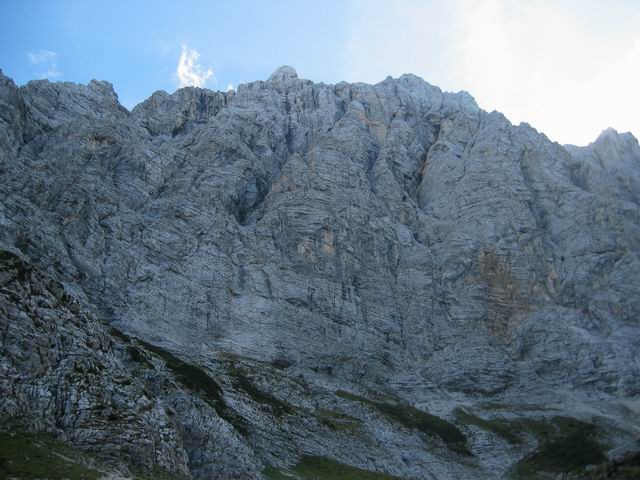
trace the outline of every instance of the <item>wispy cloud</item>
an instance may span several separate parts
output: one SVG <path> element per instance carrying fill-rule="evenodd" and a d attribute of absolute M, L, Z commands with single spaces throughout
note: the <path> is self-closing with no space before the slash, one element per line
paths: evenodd
<path fill-rule="evenodd" d="M 49 79 L 61 76 L 57 63 L 58 57 L 56 52 L 48 50 L 40 50 L 35 52 L 27 52 L 27 56 L 30 64 L 38 67 L 38 72 L 35 74 L 40 78 L 45 78 Z"/>
<path fill-rule="evenodd" d="M 637 25 L 640 21 L 640 11 L 637 0 L 611 0 L 605 3 L 598 0 L 533 0 L 525 2 L 512 2 L 508 0 L 453 0 L 449 2 L 430 0 L 355 0 L 353 30 L 345 59 L 345 75 L 348 80 L 377 82 L 389 74 L 415 73 L 446 90 L 468 90 L 483 108 L 501 110 L 514 122 L 526 121 L 561 143 L 587 144 L 607 126 L 640 135 L 640 122 L 635 105 L 640 105 L 640 71 Z"/>
<path fill-rule="evenodd" d="M 211 67 L 205 68 L 199 64 L 197 62 L 200 56 L 199 52 L 194 49 L 190 49 L 185 45 L 182 50 L 176 70 L 176 75 L 180 87 L 190 86 L 203 87 L 208 79 L 213 77 L 214 73 Z"/>
<path fill-rule="evenodd" d="M 46 50 L 41 50 L 37 52 L 29 52 L 27 53 L 29 60 L 31 64 L 39 64 L 53 62 L 57 61 L 57 53 L 52 51 Z"/>
<path fill-rule="evenodd" d="M 233 84 L 228 84 L 226 90 L 228 92 L 234 90 L 234 88 Z"/>

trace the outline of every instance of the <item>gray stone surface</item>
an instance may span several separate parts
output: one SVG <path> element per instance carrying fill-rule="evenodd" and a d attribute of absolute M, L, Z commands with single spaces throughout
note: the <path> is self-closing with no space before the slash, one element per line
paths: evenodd
<path fill-rule="evenodd" d="M 467 92 L 447 93 L 410 74 L 375 84 L 317 84 L 299 78 L 291 67 L 281 67 L 265 81 L 251 82 L 226 93 L 188 87 L 171 94 L 157 92 L 130 112 L 121 107 L 110 83 L 93 81 L 88 86 L 35 80 L 19 88 L 0 74 L 0 247 L 19 255 L 53 282 L 59 282 L 83 312 L 204 368 L 221 386 L 226 400 L 245 426 L 232 425 L 187 390 L 178 388 L 150 399 L 152 405 L 171 404 L 179 419 L 169 421 L 152 407 L 146 421 L 130 403 L 131 431 L 145 439 L 169 431 L 155 455 L 143 452 L 121 460 L 209 479 L 212 474 L 234 478 L 238 457 L 246 475 L 258 477 L 265 466 L 291 467 L 302 454 L 327 456 L 351 465 L 410 478 L 498 478 L 535 447 L 536 439 L 511 447 L 493 433 L 460 424 L 473 454 L 469 459 L 447 449 L 438 438 L 406 429 L 365 404 L 334 395 L 336 389 L 412 405 L 454 422 L 456 407 L 477 408 L 488 401 L 514 406 L 509 414 L 522 415 L 519 404 L 549 404 L 552 412 L 598 423 L 611 434 L 611 448 L 640 434 L 640 326 L 640 147 L 635 137 L 608 129 L 589 147 L 560 146 L 524 123 L 515 127 L 500 113 L 482 111 Z M 108 367 L 100 380 L 103 390 L 123 371 L 138 389 L 148 374 L 132 372 L 105 327 L 77 325 L 59 307 L 51 323 L 73 339 L 62 357 L 84 350 L 84 337 L 104 346 Z M 3 343 L 2 383 L 18 393 L 29 375 L 39 376 L 42 386 L 58 384 L 62 366 L 26 366 L 14 358 L 21 342 L 48 335 L 25 330 Z M 97 413 L 79 417 L 87 426 L 61 424 L 60 413 L 46 411 L 58 430 L 78 446 L 131 434 L 125 429 L 96 427 Z M 296 413 L 279 416 L 240 388 L 227 359 L 232 358 L 268 396 L 292 404 Z M 323 410 L 351 415 L 364 425 L 355 433 L 329 429 L 319 419 Z M 4 297 L 3 330 L 12 331 L 30 309 L 27 293 L 19 309 Z M 45 397 L 3 393 L 2 409 L 20 401 L 22 411 L 43 412 Z M 100 450 L 118 456 L 117 439 Z M 129 389 L 123 396 L 133 402 L 140 392 Z M 201 433 L 190 435 L 185 445 L 184 427 Z M 172 379 L 160 366 L 154 376 Z M 15 377 L 6 368 L 16 368 L 27 377 Z M 21 362 L 36 362 L 30 349 Z M 94 433 L 78 439 L 83 427 Z"/>

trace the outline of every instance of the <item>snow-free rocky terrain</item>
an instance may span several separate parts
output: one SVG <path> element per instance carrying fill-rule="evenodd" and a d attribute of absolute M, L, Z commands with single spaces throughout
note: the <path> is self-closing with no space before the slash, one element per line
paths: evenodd
<path fill-rule="evenodd" d="M 130 112 L 121 106 L 110 83 L 96 80 L 84 85 L 37 80 L 20 87 L 0 73 L 0 476 L 64 478 L 322 479 L 327 478 L 394 479 L 613 478 L 637 472 L 640 430 L 640 146 L 632 134 L 606 130 L 588 147 L 560 146 L 524 123 L 514 127 L 501 113 L 482 111 L 468 93 L 446 93 L 411 74 L 372 85 L 340 83 L 332 86 L 300 79 L 291 67 L 281 67 L 266 81 L 251 82 L 226 93 L 188 87 L 171 94 L 157 92 Z"/>

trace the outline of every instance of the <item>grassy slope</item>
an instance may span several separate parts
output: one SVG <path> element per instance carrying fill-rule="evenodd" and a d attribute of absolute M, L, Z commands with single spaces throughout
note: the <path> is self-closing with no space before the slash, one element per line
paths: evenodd
<path fill-rule="evenodd" d="M 324 457 L 310 456 L 304 456 L 292 470 L 284 472 L 271 467 L 266 469 L 264 473 L 269 480 L 291 480 L 295 479 L 306 480 L 397 480 L 400 478 L 381 473 L 369 471 L 345 465 Z"/>
<path fill-rule="evenodd" d="M 18 433 L 0 433 L 0 478 L 19 478 L 26 479 L 45 478 L 54 480 L 61 479 L 67 479 L 74 480 L 78 479 L 97 480 L 102 476 L 101 472 L 87 466 L 90 462 L 87 456 L 78 452 L 55 440 L 49 435 L 37 435 Z"/>
<path fill-rule="evenodd" d="M 447 446 L 450 450 L 465 455 L 472 455 L 468 448 L 466 438 L 459 428 L 447 421 L 409 405 L 397 404 L 370 400 L 344 391 L 338 390 L 336 395 L 346 399 L 359 402 L 374 408 L 391 420 L 399 423 L 408 428 L 413 429 L 432 436 L 438 436 Z"/>

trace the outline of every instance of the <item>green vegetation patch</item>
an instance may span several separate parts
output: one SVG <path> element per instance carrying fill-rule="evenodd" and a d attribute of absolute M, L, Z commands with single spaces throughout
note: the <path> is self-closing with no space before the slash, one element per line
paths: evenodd
<path fill-rule="evenodd" d="M 352 401 L 364 403 L 367 404 L 374 403 L 376 403 L 372 401 L 363 397 L 356 395 L 346 391 L 340 390 L 335 391 L 336 396 Z"/>
<path fill-rule="evenodd" d="M 359 429 L 362 425 L 362 421 L 354 417 L 338 412 L 332 410 L 320 409 L 314 413 L 321 423 L 330 429 L 337 432 L 350 432 Z"/>
<path fill-rule="evenodd" d="M 526 404 L 511 404 L 495 402 L 486 402 L 480 405 L 484 410 L 493 411 L 515 411 L 519 412 L 526 411 L 542 411 L 553 410 L 554 408 L 548 405 L 542 404 L 532 404 L 534 403 Z"/>
<path fill-rule="evenodd" d="M 247 421 L 225 403 L 222 394 L 222 390 L 216 381 L 212 378 L 200 367 L 184 362 L 168 351 L 161 348 L 138 339 L 137 342 L 141 345 L 143 345 L 145 350 L 151 352 L 162 359 L 168 369 L 172 371 L 178 381 L 187 388 L 195 392 L 200 394 L 204 401 L 214 408 L 219 417 L 225 420 L 232 425 L 241 434 L 247 436 L 249 431 Z"/>
<path fill-rule="evenodd" d="M 44 434 L 6 433 L 0 433 L 0 478 L 13 478 L 30 479 L 45 478 L 53 480 L 62 479 L 74 480 L 78 479 L 95 480 L 102 477 L 101 473 L 84 465 L 86 461 L 83 455 L 60 442 L 55 440 L 52 436 Z"/>
<path fill-rule="evenodd" d="M 16 433 L 0 432 L 0 478 L 64 480 L 96 480 L 105 478 L 105 473 L 94 468 L 98 464 L 94 458 L 55 439 L 52 435 L 43 433 L 35 434 L 20 432 Z M 163 469 L 157 467 L 148 473 L 138 469 L 133 469 L 135 480 L 181 480 L 185 478 L 171 474 Z M 107 471 L 112 470 L 102 464 L 101 470 Z"/>
<path fill-rule="evenodd" d="M 381 473 L 369 471 L 346 465 L 324 457 L 314 456 L 304 456 L 294 468 L 293 472 L 304 479 L 315 480 L 391 480 L 400 478 Z"/>
<path fill-rule="evenodd" d="M 455 408 L 456 422 L 467 425 L 473 425 L 496 434 L 513 444 L 522 444 L 525 434 L 533 435 L 540 441 L 551 441 L 561 436 L 570 434 L 577 431 L 587 432 L 591 436 L 597 435 L 597 428 L 593 425 L 570 417 L 556 416 L 549 418 L 526 418 L 512 419 L 498 418 L 484 419 L 461 408 Z"/>
<path fill-rule="evenodd" d="M 532 454 L 520 461 L 510 477 L 518 479 L 526 479 L 537 478 L 540 472 L 545 472 L 553 474 L 575 472 L 582 472 L 587 465 L 595 465 L 600 464 L 606 460 L 603 446 L 598 442 L 599 430 L 595 425 L 572 418 L 561 416 L 556 416 L 549 418 L 523 418 L 511 420 L 502 418 L 484 419 L 470 413 L 458 407 L 455 411 L 457 421 L 467 425 L 474 425 L 500 436 L 513 444 L 521 444 L 526 434 L 535 436 L 539 442 L 539 446 Z"/>
<path fill-rule="evenodd" d="M 269 466 L 264 469 L 262 473 L 267 479 L 272 480 L 291 480 L 295 478 L 290 474 L 285 474 L 280 470 L 274 467 Z"/>
<path fill-rule="evenodd" d="M 575 432 L 580 432 L 593 438 L 597 437 L 599 432 L 595 425 L 569 417 L 559 416 L 555 416 L 550 418 L 528 418 L 513 420 L 509 421 L 515 431 L 521 433 L 528 433 L 534 435 L 541 442 L 548 442 L 556 439 L 560 437 L 567 436 Z"/>
<path fill-rule="evenodd" d="M 602 445 L 597 441 L 598 431 L 594 425 L 567 417 L 553 417 L 550 421 L 536 420 L 521 420 L 520 423 L 541 439 L 540 445 L 531 455 L 520 461 L 511 477 L 521 479 L 536 478 L 538 472 L 560 473 L 575 472 L 582 472 L 587 465 L 597 465 L 607 460 Z"/>
<path fill-rule="evenodd" d="M 608 462 L 599 466 L 588 473 L 589 480 L 640 480 L 640 453 L 634 453 L 621 460 Z"/>
<path fill-rule="evenodd" d="M 445 443 L 450 450 L 465 455 L 471 455 L 466 443 L 466 438 L 459 428 L 453 424 L 436 416 L 423 411 L 412 406 L 400 404 L 393 404 L 386 402 L 379 402 L 364 398 L 345 391 L 338 390 L 335 395 L 352 401 L 356 401 L 373 407 L 390 419 L 399 423 L 408 428 L 417 430 L 431 436 L 436 435 Z"/>
<path fill-rule="evenodd" d="M 289 472 L 279 470 L 269 466 L 263 473 L 269 480 L 290 480 L 293 478 L 298 478 L 304 480 L 396 480 L 400 478 L 391 475 L 365 470 L 340 463 L 325 457 L 313 456 L 304 456 L 294 468 Z"/>
<path fill-rule="evenodd" d="M 234 386 L 247 394 L 257 403 L 269 406 L 275 415 L 279 416 L 295 414 L 295 408 L 291 405 L 278 399 L 270 394 L 258 389 L 242 369 L 236 368 L 230 368 L 229 372 L 233 379 Z"/>
<path fill-rule="evenodd" d="M 145 354 L 142 350 L 132 345 L 127 345 L 127 351 L 133 360 L 138 363 L 149 369 L 155 369 L 151 363 Z"/>
<path fill-rule="evenodd" d="M 145 350 L 151 352 L 161 358 L 164 362 L 167 368 L 171 370 L 179 382 L 189 389 L 201 394 L 204 400 L 216 409 L 224 403 L 219 385 L 200 367 L 184 362 L 168 351 L 157 346 L 138 340 L 139 343 L 144 346 Z"/>
<path fill-rule="evenodd" d="M 523 442 L 517 428 L 515 428 L 512 421 L 500 418 L 494 419 L 484 419 L 468 412 L 459 407 L 454 410 L 456 419 L 459 423 L 476 426 L 484 430 L 492 432 L 508 441 L 510 444 L 519 444 Z"/>
<path fill-rule="evenodd" d="M 118 329 L 113 326 L 109 328 L 109 332 L 111 336 L 117 338 L 122 341 L 122 342 L 127 344 L 131 342 L 131 337 L 125 333 Z"/>

